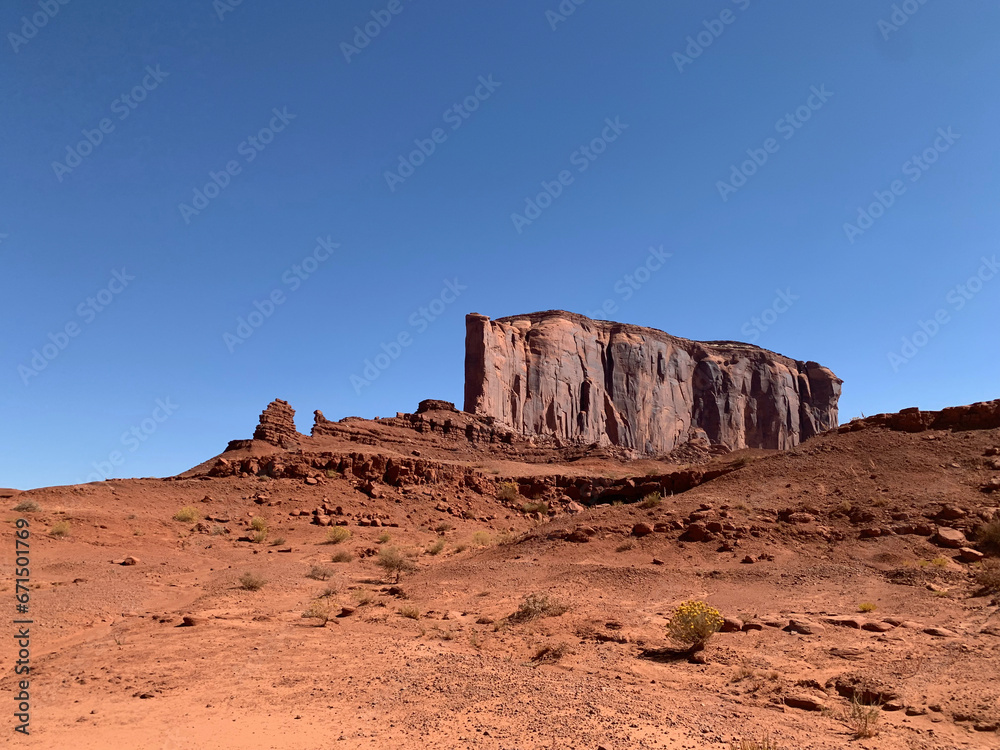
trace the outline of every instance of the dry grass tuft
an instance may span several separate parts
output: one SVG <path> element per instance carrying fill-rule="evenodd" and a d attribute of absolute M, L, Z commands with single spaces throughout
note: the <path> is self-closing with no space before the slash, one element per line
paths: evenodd
<path fill-rule="evenodd" d="M 23 500 L 14 506 L 13 510 L 17 512 L 36 512 L 40 510 L 40 506 L 36 501 L 29 499 Z"/>
<path fill-rule="evenodd" d="M 870 705 L 859 702 L 855 696 L 851 702 L 850 709 L 843 720 L 851 730 L 855 739 L 862 739 L 874 737 L 880 732 L 881 706 L 876 704 Z"/>
<path fill-rule="evenodd" d="M 648 509 L 654 508 L 660 505 L 662 501 L 662 496 L 658 491 L 645 495 L 639 504 L 639 508 Z"/>
<path fill-rule="evenodd" d="M 517 610 L 505 619 L 510 624 L 524 623 L 538 618 L 559 616 L 568 610 L 568 606 L 557 602 L 545 594 L 530 594 L 522 601 Z"/>
<path fill-rule="evenodd" d="M 193 506 L 186 506 L 176 512 L 172 518 L 176 521 L 186 523 L 192 523 L 199 520 L 201 516 L 199 509 Z"/>
<path fill-rule="evenodd" d="M 70 531 L 70 522 L 65 520 L 56 523 L 50 528 L 49 534 L 54 537 L 61 538 L 69 535 Z"/>
<path fill-rule="evenodd" d="M 517 499 L 519 492 L 517 484 L 513 482 L 501 482 L 497 488 L 495 496 L 497 500 L 511 502 Z"/>
<path fill-rule="evenodd" d="M 248 591 L 256 591 L 261 589 L 267 583 L 266 579 L 259 575 L 248 571 L 242 574 L 239 579 L 239 583 L 241 588 Z"/>
<path fill-rule="evenodd" d="M 351 533 L 349 529 L 343 526 L 334 526 L 328 530 L 326 541 L 327 544 L 338 544 L 346 541 L 351 538 Z"/>

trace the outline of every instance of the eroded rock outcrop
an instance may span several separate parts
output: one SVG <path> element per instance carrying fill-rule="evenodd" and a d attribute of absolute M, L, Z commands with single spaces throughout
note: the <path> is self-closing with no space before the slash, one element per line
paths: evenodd
<path fill-rule="evenodd" d="M 662 454 L 695 439 L 734 449 L 746 447 L 784 449 L 838 425 L 837 405 L 842 381 L 818 363 L 797 361 L 752 345 L 730 341 L 699 342 L 671 336 L 659 330 L 598 320 L 562 311 L 549 311 L 494 320 L 475 313 L 467 315 L 465 412 L 491 417 L 522 435 L 546 435 L 568 442 L 621 446 L 645 454 Z"/>
<path fill-rule="evenodd" d="M 253 439 L 260 440 L 285 448 L 292 448 L 297 446 L 301 436 L 295 428 L 294 419 L 295 410 L 287 402 L 279 398 L 270 403 L 260 416 L 258 425 L 254 432 Z"/>

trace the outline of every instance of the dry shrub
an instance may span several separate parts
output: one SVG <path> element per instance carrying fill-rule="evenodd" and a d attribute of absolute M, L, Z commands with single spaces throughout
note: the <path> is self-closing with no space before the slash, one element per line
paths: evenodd
<path fill-rule="evenodd" d="M 418 608 L 412 605 L 404 605 L 396 611 L 403 617 L 416 620 L 420 618 L 420 612 Z"/>
<path fill-rule="evenodd" d="M 769 735 L 765 735 L 761 740 L 741 738 L 738 742 L 734 739 L 730 744 L 730 750 L 783 750 L 780 746 L 775 743 Z"/>
<path fill-rule="evenodd" d="M 261 544 L 267 539 L 268 533 L 266 529 L 254 532 L 251 538 L 254 543 Z"/>
<path fill-rule="evenodd" d="M 326 543 L 331 544 L 338 544 L 348 540 L 351 536 L 351 533 L 349 529 L 343 526 L 335 526 L 330 528 L 327 534 Z"/>
<path fill-rule="evenodd" d="M 852 732 L 855 739 L 862 739 L 874 737 L 879 733 L 881 716 L 881 706 L 876 704 L 869 705 L 858 701 L 856 697 L 852 697 L 850 708 L 844 720 Z"/>
<path fill-rule="evenodd" d="M 324 598 L 319 598 L 312 601 L 307 609 L 300 615 L 304 618 L 315 618 L 320 620 L 324 626 L 332 616 L 333 606 L 330 601 Z"/>
<path fill-rule="evenodd" d="M 549 507 L 547 503 L 535 501 L 526 502 L 521 505 L 521 511 L 526 514 L 537 513 L 544 515 L 548 513 Z"/>
<path fill-rule="evenodd" d="M 199 509 L 193 506 L 185 506 L 176 512 L 173 517 L 174 520 L 185 523 L 192 523 L 200 519 L 200 513 Z"/>
<path fill-rule="evenodd" d="M 266 520 L 260 517 L 254 517 L 251 521 L 250 525 L 252 529 L 258 532 L 265 531 L 267 530 L 267 524 Z"/>
<path fill-rule="evenodd" d="M 978 545 L 983 552 L 995 556 L 1000 556 L 1000 519 L 989 522 L 981 527 L 977 534 L 977 539 Z"/>
<path fill-rule="evenodd" d="M 662 496 L 658 491 L 645 495 L 639 504 L 639 508 L 648 509 L 654 508 L 660 505 L 662 501 Z"/>
<path fill-rule="evenodd" d="M 245 590 L 251 591 L 255 591 L 259 590 L 267 583 L 266 579 L 259 575 L 251 572 L 244 572 L 239 579 L 240 587 Z"/>
<path fill-rule="evenodd" d="M 346 550 L 342 550 L 335 553 L 332 557 L 332 562 L 337 563 L 344 563 L 352 561 L 355 557 L 351 553 Z"/>
<path fill-rule="evenodd" d="M 395 575 L 395 583 L 398 583 L 402 574 L 406 572 L 411 572 L 417 568 L 400 550 L 394 547 L 384 548 L 380 551 L 376 560 L 376 564 L 385 571 L 386 575 Z"/>
<path fill-rule="evenodd" d="M 381 544 L 388 543 L 391 539 L 391 534 L 387 531 L 383 531 L 379 536 L 377 541 Z"/>
<path fill-rule="evenodd" d="M 23 500 L 14 506 L 13 510 L 17 512 L 36 512 L 40 510 L 39 504 L 35 500 L 26 499 L 28 500 Z"/>
<path fill-rule="evenodd" d="M 981 562 L 979 568 L 974 574 L 976 582 L 980 585 L 985 593 L 1000 593 L 1000 560 L 990 559 L 986 559 Z"/>
<path fill-rule="evenodd" d="M 675 609 L 667 626 L 668 635 L 674 640 L 693 651 L 701 650 L 712 636 L 722 628 L 723 618 L 720 612 L 703 601 L 697 600 L 691 600 L 681 604 Z"/>
<path fill-rule="evenodd" d="M 859 605 L 858 611 L 862 613 L 867 613 L 875 611 L 877 609 L 877 605 L 873 603 L 869 602 L 864 602 Z"/>
<path fill-rule="evenodd" d="M 444 540 L 438 540 L 433 544 L 427 547 L 426 553 L 430 555 L 435 556 L 442 552 L 444 548 L 445 544 Z"/>
<path fill-rule="evenodd" d="M 530 594 L 522 601 L 517 610 L 505 619 L 508 623 L 515 624 L 527 622 L 538 618 L 559 616 L 568 610 L 567 606 L 557 602 L 545 594 Z"/>
<path fill-rule="evenodd" d="M 539 647 L 530 659 L 537 663 L 552 663 L 560 661 L 566 654 L 571 653 L 568 645 L 564 643 L 560 643 L 553 645 L 544 645 Z"/>
<path fill-rule="evenodd" d="M 497 500 L 511 502 L 517 499 L 519 492 L 517 484 L 507 481 L 509 482 L 502 482 L 498 485 L 495 496 Z"/>
<path fill-rule="evenodd" d="M 49 534 L 54 537 L 64 537 L 69 535 L 70 531 L 70 522 L 65 520 L 56 523 L 50 528 Z"/>
<path fill-rule="evenodd" d="M 325 581 L 333 575 L 334 571 L 329 568 L 323 567 L 324 566 L 313 565 L 305 576 L 314 580 Z"/>

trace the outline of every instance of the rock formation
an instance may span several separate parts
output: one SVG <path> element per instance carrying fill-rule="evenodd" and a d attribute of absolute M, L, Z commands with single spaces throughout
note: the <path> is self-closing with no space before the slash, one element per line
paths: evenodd
<path fill-rule="evenodd" d="M 749 344 L 726 341 L 700 342 L 675 337 L 655 329 L 598 320 L 563 311 L 550 311 L 493 320 L 475 313 L 467 316 L 464 411 L 492 418 L 522 435 L 547 435 L 565 442 L 621 446 L 647 455 L 662 454 L 688 442 L 701 439 L 733 449 L 746 447 L 784 449 L 838 425 L 837 405 L 842 381 L 821 364 L 794 360 Z"/>
<path fill-rule="evenodd" d="M 285 400 L 277 399 L 270 403 L 260 416 L 258 425 L 254 432 L 253 439 L 267 442 L 285 448 L 292 448 L 296 447 L 301 436 L 296 429 L 294 422 L 294 409 Z"/>

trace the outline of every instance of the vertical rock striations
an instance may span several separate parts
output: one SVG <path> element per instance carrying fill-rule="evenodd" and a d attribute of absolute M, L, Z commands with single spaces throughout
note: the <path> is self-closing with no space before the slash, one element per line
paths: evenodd
<path fill-rule="evenodd" d="M 655 329 L 597 320 L 562 311 L 549 311 L 492 320 L 476 313 L 467 316 L 464 411 L 490 417 L 524 435 L 549 435 L 566 442 L 610 444 L 653 455 L 665 453 L 691 440 L 701 438 L 735 449 L 744 447 L 787 449 L 807 438 L 838 425 L 837 405 L 842 381 L 821 364 L 794 360 L 749 344 L 728 341 L 700 342 L 675 337 Z"/>

